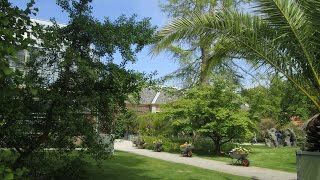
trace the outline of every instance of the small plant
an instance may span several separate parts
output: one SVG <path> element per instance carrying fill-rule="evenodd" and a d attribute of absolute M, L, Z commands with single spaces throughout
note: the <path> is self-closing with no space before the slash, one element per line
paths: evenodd
<path fill-rule="evenodd" d="M 139 136 L 137 137 L 132 141 L 133 145 L 134 145 L 138 148 L 139 148 L 143 149 L 146 145 L 146 144 L 143 138 Z"/>
<path fill-rule="evenodd" d="M 0 179 L 5 180 L 23 179 L 29 179 L 27 175 L 29 171 L 29 170 L 24 167 L 22 168 L 16 169 L 15 171 L 8 167 L 4 165 L 0 165 Z"/>
<path fill-rule="evenodd" d="M 249 150 L 246 149 L 240 146 L 240 147 L 233 148 L 231 151 L 232 153 L 241 154 L 249 154 Z"/>
<path fill-rule="evenodd" d="M 163 143 L 161 139 L 156 139 L 158 140 L 153 141 L 153 144 L 162 144 Z"/>
<path fill-rule="evenodd" d="M 185 143 L 180 145 L 180 148 L 184 148 L 191 147 L 192 146 L 191 142 L 190 144 L 186 142 Z"/>
<path fill-rule="evenodd" d="M 191 142 L 190 144 L 186 142 L 184 144 L 180 145 L 180 149 L 182 156 L 191 157 L 192 157 L 192 153 L 191 148 L 192 150 L 192 146 Z"/>
<path fill-rule="evenodd" d="M 162 148 L 163 143 L 162 140 L 158 139 L 154 141 L 153 140 L 154 147 L 154 151 L 159 152 L 163 151 L 163 146 Z"/>

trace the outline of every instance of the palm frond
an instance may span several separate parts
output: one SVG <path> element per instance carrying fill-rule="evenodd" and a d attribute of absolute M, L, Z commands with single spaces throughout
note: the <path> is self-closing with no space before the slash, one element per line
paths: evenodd
<path fill-rule="evenodd" d="M 179 42 L 184 39 L 193 39 L 204 33 L 205 32 L 201 29 L 193 29 L 189 28 L 195 25 L 203 23 L 207 23 L 209 22 L 204 22 L 200 20 L 208 20 L 206 19 L 199 19 L 198 18 L 196 22 L 190 20 L 186 18 L 179 18 L 181 19 L 176 19 L 170 24 L 161 29 L 156 35 L 156 39 L 158 40 L 152 48 L 152 53 L 157 54 L 166 49 L 167 47 L 176 42 Z M 197 13 L 195 14 L 199 14 L 201 13 Z"/>
<path fill-rule="evenodd" d="M 312 24 L 302 8 L 303 6 L 299 5 L 296 0 L 259 0 L 257 4 L 258 12 L 261 12 L 263 17 L 270 25 L 275 27 L 277 30 L 276 32 L 286 36 L 281 39 L 282 44 L 289 45 L 291 47 L 286 49 L 288 50 L 294 51 L 290 54 L 296 56 L 296 63 L 299 63 L 303 71 L 310 74 L 309 78 L 313 78 L 319 89 L 320 87 L 320 78 L 317 70 L 319 66 L 318 65 L 313 52 L 318 50 L 314 49 L 314 45 L 313 41 L 315 30 L 310 24 Z M 287 43 L 284 42 L 287 41 Z"/>
<path fill-rule="evenodd" d="M 191 14 L 188 19 L 182 18 L 174 21 L 158 34 L 163 38 L 160 44 L 171 43 L 182 37 L 184 38 L 200 35 L 208 42 L 212 41 L 214 36 L 227 37 L 230 41 L 227 50 L 229 55 L 237 56 L 255 60 L 257 62 L 267 63 L 277 71 L 283 74 L 313 102 L 320 111 L 320 100 L 319 61 L 316 42 L 313 36 L 319 32 L 314 29 L 314 24 L 306 14 L 304 4 L 299 4 L 300 0 L 258 0 L 257 7 L 262 15 L 254 15 L 246 13 L 225 10 L 214 15 L 197 13 Z M 315 3 L 317 8 L 319 3 Z"/>
<path fill-rule="evenodd" d="M 193 26 L 192 29 L 201 28 L 203 32 L 205 30 L 212 30 L 216 33 L 217 32 L 222 33 L 230 37 L 233 41 L 234 45 L 239 47 L 235 48 L 233 54 L 236 56 L 246 57 L 257 61 L 266 62 L 283 74 L 305 94 L 320 109 L 318 102 L 319 100 L 319 95 L 316 90 L 318 85 L 314 83 L 314 74 L 308 74 L 306 66 L 311 66 L 306 59 L 302 59 L 298 51 L 296 56 L 294 56 L 292 51 L 287 50 L 288 47 L 293 47 L 285 43 L 281 43 L 279 33 L 275 33 L 275 28 L 267 22 L 261 18 L 245 14 L 234 12 L 224 12 L 213 18 L 203 14 L 201 18 L 208 18 L 208 20 L 202 20 L 202 22 L 210 22 L 210 24 L 204 24 Z M 195 19 L 197 20 L 201 17 L 196 14 Z M 301 77 L 307 78 L 302 81 Z"/>

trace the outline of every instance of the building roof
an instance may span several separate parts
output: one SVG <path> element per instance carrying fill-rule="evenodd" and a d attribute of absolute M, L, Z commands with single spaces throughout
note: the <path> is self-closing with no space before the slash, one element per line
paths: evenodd
<path fill-rule="evenodd" d="M 174 101 L 178 99 L 178 97 L 174 95 L 163 90 L 156 90 L 149 88 L 146 88 L 142 89 L 140 96 L 139 104 L 163 104 Z"/>

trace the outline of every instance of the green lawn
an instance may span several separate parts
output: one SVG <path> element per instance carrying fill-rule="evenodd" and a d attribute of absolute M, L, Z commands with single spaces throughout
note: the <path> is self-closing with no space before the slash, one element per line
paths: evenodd
<path fill-rule="evenodd" d="M 250 154 L 249 154 L 248 158 L 250 161 L 250 166 L 253 166 L 266 168 L 285 171 L 292 172 L 296 172 L 296 150 L 299 148 L 289 148 L 285 147 L 275 148 L 270 148 L 263 146 L 242 146 L 250 150 Z M 226 156 L 224 157 L 218 156 L 202 155 L 198 155 L 198 156 L 210 159 L 222 161 L 227 162 L 231 162 L 231 158 Z"/>
<path fill-rule="evenodd" d="M 100 167 L 93 165 L 93 161 L 87 169 L 89 172 L 89 178 L 93 180 L 103 180 L 108 179 L 117 180 L 117 179 L 121 180 L 125 179 L 136 180 L 134 179 L 140 180 L 159 179 L 196 180 L 200 179 L 202 180 L 211 179 L 220 180 L 218 179 L 229 180 L 235 179 L 239 180 L 248 178 L 241 177 L 203 169 L 181 164 L 173 163 L 137 155 L 117 151 L 113 157 L 109 159 L 103 161 Z"/>

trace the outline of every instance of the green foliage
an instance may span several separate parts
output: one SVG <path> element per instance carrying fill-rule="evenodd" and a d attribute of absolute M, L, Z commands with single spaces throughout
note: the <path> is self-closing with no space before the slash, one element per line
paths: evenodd
<path fill-rule="evenodd" d="M 258 123 L 257 121 L 257 140 L 260 142 L 264 142 L 265 140 L 265 134 L 267 131 L 268 130 L 272 128 L 277 128 L 277 125 L 275 121 L 271 118 L 265 118 L 261 119 Z"/>
<path fill-rule="evenodd" d="M 17 179 L 20 180 L 24 179 L 26 180 L 30 178 L 27 175 L 29 171 L 25 168 L 20 169 L 20 168 L 15 170 L 14 172 L 11 168 L 4 166 L 6 165 L 0 165 L 0 179 L 5 180 L 13 180 Z"/>
<path fill-rule="evenodd" d="M 170 16 L 175 18 L 180 17 L 187 17 L 190 12 L 197 11 L 203 12 L 208 11 L 217 6 L 218 2 L 215 0 L 214 1 L 210 0 L 167 0 L 165 3 L 161 4 L 160 5 L 161 8 L 163 12 L 165 12 Z"/>
<path fill-rule="evenodd" d="M 115 127 L 115 134 L 116 138 L 124 137 L 125 135 L 132 134 L 136 134 L 138 130 L 137 131 L 138 124 L 137 119 L 138 117 L 135 111 L 131 110 L 127 110 L 127 111 L 121 113 L 117 119 Z"/>
<path fill-rule="evenodd" d="M 161 112 L 157 113 L 151 113 L 143 114 L 138 116 L 139 126 L 139 134 L 143 135 L 154 136 L 160 136 L 158 135 L 168 136 L 172 134 L 173 134 L 170 121 L 167 121 L 165 114 Z"/>
<path fill-rule="evenodd" d="M 275 119 L 277 118 L 277 113 L 274 112 L 276 112 L 280 113 L 280 109 L 276 109 L 280 106 L 276 106 L 276 103 L 279 105 L 280 102 L 276 102 L 275 103 L 274 96 L 270 96 L 271 94 L 267 87 L 259 86 L 257 87 L 246 90 L 242 93 L 245 98 L 246 98 L 247 102 L 250 106 L 250 113 L 251 117 L 257 120 L 259 120 L 262 118 L 267 117 L 271 117 Z"/>
<path fill-rule="evenodd" d="M 193 86 L 194 84 L 207 85 L 211 79 L 210 75 L 215 74 L 216 68 L 231 69 L 227 64 L 229 63 L 225 61 L 227 59 L 224 46 L 224 40 L 217 36 L 206 37 L 201 34 L 195 34 L 191 37 L 181 36 L 175 37 L 169 36 L 163 36 L 162 31 L 167 31 L 163 28 L 157 35 L 156 41 L 154 44 L 152 52 L 156 54 L 162 51 L 170 52 L 173 56 L 180 64 L 180 68 L 176 71 L 163 78 L 166 80 L 175 78 L 181 80 L 184 86 L 189 87 Z M 221 9 L 225 9 L 237 7 L 242 0 L 168 0 L 161 4 L 160 6 L 163 12 L 167 13 L 169 16 L 177 19 L 182 18 L 188 18 L 191 14 L 195 12 L 212 14 Z M 212 45 L 213 41 L 215 45 Z"/>
<path fill-rule="evenodd" d="M 0 153 L 1 164 L 0 165 L 0 179 L 12 180 L 16 179 L 20 180 L 25 179 L 27 180 L 31 178 L 29 177 L 28 176 L 28 175 L 30 171 L 25 167 L 14 170 L 11 168 L 11 164 L 14 160 L 16 157 L 16 153 L 8 151 L 9 150 L 1 150 Z"/>
<path fill-rule="evenodd" d="M 166 108 L 164 112 L 171 122 L 174 128 L 181 131 L 187 131 L 184 133 L 195 131 L 212 139 L 215 145 L 215 152 L 219 154 L 221 145 L 235 139 L 243 139 L 250 135 L 250 130 L 254 126 L 248 117 L 248 113 L 240 109 L 240 105 L 243 103 L 239 95 L 235 93 L 237 87 L 228 81 L 217 78 L 213 86 L 196 87 L 187 91 L 184 98 L 178 101 L 172 103 Z"/>
<path fill-rule="evenodd" d="M 165 152 L 178 153 L 180 152 L 180 145 L 186 143 L 184 142 L 188 142 L 192 144 L 193 148 L 192 147 L 192 152 L 198 154 L 198 155 L 213 154 L 215 149 L 215 145 L 212 140 L 211 138 L 201 136 L 194 139 L 190 137 L 177 137 L 151 136 L 142 136 L 145 141 L 145 148 L 148 149 L 153 150 L 154 146 L 153 147 L 153 142 L 161 138 L 164 149 Z M 233 148 L 236 146 L 232 143 L 226 143 L 222 145 L 221 146 L 221 151 L 228 152 Z"/>
<path fill-rule="evenodd" d="M 88 174 L 86 169 L 86 165 L 87 167 L 89 163 L 88 163 L 84 160 L 79 158 L 76 158 L 72 159 L 68 159 L 66 160 L 68 161 L 64 162 L 64 166 L 61 166 L 53 172 L 54 173 L 49 176 L 52 177 L 55 179 L 62 179 L 79 180 L 83 180 L 88 179 Z"/>
<path fill-rule="evenodd" d="M 153 150 L 154 148 L 154 142 L 160 139 L 161 139 L 162 143 L 163 150 L 167 152 L 179 152 L 179 147 L 180 143 L 185 142 L 184 139 L 177 141 L 172 140 L 172 138 L 168 138 L 163 136 L 158 137 L 154 136 L 143 136 L 144 139 L 146 143 L 145 148 L 148 149 Z"/>
<path fill-rule="evenodd" d="M 232 10 L 226 10 L 220 11 L 214 14 L 194 13 L 187 18 L 176 19 L 170 24 L 162 29 L 158 34 L 164 44 L 169 44 L 181 39 L 193 38 L 203 35 L 203 38 L 211 40 L 214 37 L 218 36 L 223 37 L 225 50 L 231 57 L 238 57 L 252 60 L 252 63 L 262 65 L 267 64 L 276 71 L 281 73 L 315 105 L 319 112 L 320 106 L 320 96 L 319 89 L 320 85 L 319 72 L 320 63 L 318 62 L 319 56 L 319 17 L 317 8 L 320 8 L 320 3 L 315 0 L 309 0 L 305 1 L 301 0 L 260 0 L 255 1 L 256 7 L 255 14 L 249 13 L 239 12 Z"/>
<path fill-rule="evenodd" d="M 220 8 L 224 8 L 237 7 L 241 2 L 243 3 L 251 1 L 249 0 L 166 0 L 166 2 L 161 4 L 160 5 L 161 8 L 163 12 L 165 12 L 170 16 L 175 18 L 180 17 L 188 17 L 190 14 L 190 12 L 205 12 L 212 11 L 216 10 Z"/>
<path fill-rule="evenodd" d="M 316 112 L 314 107 L 308 98 L 295 88 L 291 83 L 276 76 L 273 76 L 268 78 L 272 79 L 269 86 L 258 86 L 254 88 L 247 89 L 242 91 L 242 95 L 250 106 L 250 117 L 258 122 L 262 119 L 268 118 L 272 118 L 276 124 L 282 126 L 289 123 L 290 117 L 294 116 L 298 116 L 304 120 L 307 120 L 312 114 Z"/>
<path fill-rule="evenodd" d="M 18 51 L 25 49 L 30 45 L 35 42 L 30 37 L 30 29 L 36 30 L 37 26 L 30 26 L 31 24 L 30 18 L 27 16 L 32 13 L 36 13 L 38 10 L 35 8 L 31 9 L 34 3 L 34 0 L 31 0 L 27 5 L 26 9 L 23 10 L 13 6 L 8 0 L 2 0 L 0 3 L 0 25 L 1 27 L 0 32 L 1 36 L 0 47 L 1 47 L 0 52 L 0 80 L 1 82 L 5 81 L 6 77 L 12 76 L 13 72 L 9 66 L 9 61 L 15 60 L 15 55 L 16 57 Z M 5 86 L 2 85 L 1 89 L 4 91 Z"/>
<path fill-rule="evenodd" d="M 311 116 L 317 112 L 316 108 L 308 98 L 289 82 L 285 82 L 285 86 L 283 91 L 283 95 L 281 100 L 281 104 L 282 112 L 286 117 L 298 116 L 301 118 L 305 121 L 311 117 Z M 284 124 L 286 123 L 281 123 Z"/>
<path fill-rule="evenodd" d="M 69 161 L 68 152 L 76 147 L 73 141 L 74 137 L 81 137 L 81 146 L 89 149 L 80 152 L 89 154 L 98 159 L 109 153 L 105 151 L 105 145 L 100 141 L 98 133 L 113 133 L 118 113 L 125 109 L 125 101 L 129 94 L 137 93 L 145 83 L 146 79 L 143 74 L 126 70 L 125 66 L 127 61 L 136 61 L 135 53 L 139 52 L 144 46 L 150 43 L 155 27 L 152 27 L 148 18 L 136 22 L 135 17 L 127 18 L 122 16 L 113 22 L 107 19 L 102 23 L 91 16 L 90 0 L 70 1 L 61 0 L 57 3 L 70 15 L 70 22 L 65 26 L 60 26 L 53 21 L 53 26 L 36 29 L 25 12 L 12 7 L 5 1 L 0 1 L 1 8 L 6 10 L 13 15 L 7 30 L 13 31 L 7 35 L 14 42 L 0 42 L 8 45 L 0 48 L 6 52 L 0 54 L 1 63 L 4 58 L 7 68 L 10 61 L 6 59 L 7 55 L 15 56 L 11 49 L 28 49 L 30 55 L 28 61 L 24 63 L 21 71 L 17 70 L 12 73 L 0 73 L 8 75 L 0 77 L 0 105 L 1 109 L 0 120 L 0 133 L 1 145 L 14 151 L 18 154 L 10 165 L 14 170 L 25 166 L 29 168 L 32 175 L 47 175 L 49 171 L 54 170 L 59 174 L 73 164 L 79 165 L 79 161 Z M 37 160 L 38 153 L 46 148 L 54 148 L 58 154 L 65 157 L 66 167 L 59 169 L 51 168 L 41 171 L 41 166 L 45 161 Z M 19 37 L 27 31 L 25 25 L 33 29 L 32 34 L 40 40 L 35 46 L 29 41 L 25 41 Z M 123 57 L 123 63 L 119 65 L 112 63 L 113 55 L 118 49 Z M 74 173 L 81 171 L 81 167 L 75 166 Z M 78 178 L 77 174 L 69 174 L 71 178 Z M 109 57 L 108 61 L 101 61 L 102 57 Z M 20 15 L 25 21 L 20 22 Z M 59 161 L 59 156 L 52 156 Z M 58 175 L 49 173 L 49 175 L 58 176 Z M 5 20 L 0 22 L 8 24 Z M 5 18 L 0 13 L 0 18 Z"/>
<path fill-rule="evenodd" d="M 5 161 L 5 165 L 0 165 L 0 176 L 2 180 L 6 176 L 11 178 L 8 179 L 16 179 L 20 180 L 29 179 L 87 179 L 85 167 L 88 165 L 87 162 L 83 161 L 83 156 L 81 156 L 81 153 L 69 151 L 67 154 L 62 154 L 56 151 L 51 150 L 51 151 L 38 152 L 34 153 L 35 155 L 27 159 L 28 162 L 25 167 L 14 170 L 9 168 L 13 162 L 8 160 L 13 159 L 18 156 L 18 154 L 6 150 L 0 152 L 1 159 Z"/>

